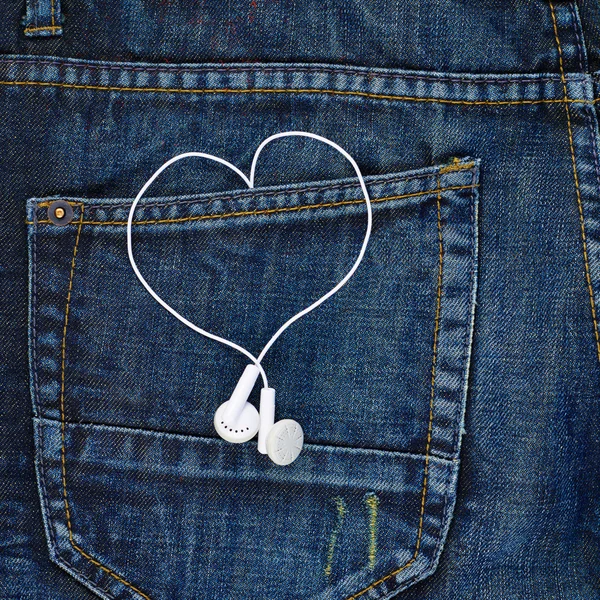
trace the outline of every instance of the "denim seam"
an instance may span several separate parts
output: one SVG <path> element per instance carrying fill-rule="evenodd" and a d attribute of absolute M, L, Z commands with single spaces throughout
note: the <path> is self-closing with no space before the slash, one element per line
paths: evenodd
<path fill-rule="evenodd" d="M 438 82 L 449 82 L 502 85 L 507 85 L 518 83 L 561 82 L 559 73 L 554 77 L 517 77 L 501 79 L 483 79 L 475 77 L 450 77 L 441 77 L 421 75 L 415 75 L 408 73 L 391 73 L 369 70 L 361 70 L 360 66 L 355 69 L 319 67 L 304 67 L 286 66 L 276 67 L 256 66 L 244 67 L 240 66 L 222 67 L 192 67 L 144 66 L 140 67 L 116 64 L 100 64 L 72 62 L 63 60 L 39 60 L 35 58 L 29 59 L 0 59 L 0 65 L 5 64 L 52 65 L 85 68 L 93 70 L 110 70 L 149 73 L 169 73 L 178 74 L 201 73 L 258 73 L 283 72 L 287 73 L 342 74 L 372 78 L 380 78 L 415 80 Z M 46 27 L 35 29 L 48 29 Z"/>
<path fill-rule="evenodd" d="M 595 168 L 597 189 L 600 194 L 600 165 L 599 158 L 597 150 L 598 143 L 597 136 L 596 132 L 597 126 L 593 119 L 593 112 L 595 108 L 591 107 L 584 111 L 586 118 L 587 123 L 590 130 L 591 136 L 591 140 L 592 152 L 594 163 Z"/>
<path fill-rule="evenodd" d="M 477 242 L 475 239 L 475 211 L 474 200 L 475 188 L 473 187 L 471 191 L 470 204 L 470 235 L 474 242 L 472 246 L 471 258 L 470 287 L 470 292 L 469 297 L 473 305 L 473 312 L 475 309 L 476 304 L 474 296 L 476 289 L 476 272 Z M 464 374 L 463 378 L 466 387 L 463 392 L 463 405 L 466 401 L 466 396 L 468 384 L 468 378 L 470 367 L 470 355 L 472 340 L 474 329 L 474 313 L 470 317 L 470 325 L 464 338 L 462 363 L 464 366 Z M 459 447 L 463 422 L 455 431 L 453 438 L 453 455 L 457 455 L 459 451 Z M 455 422 L 457 422 L 460 410 L 467 410 L 461 404 L 457 404 L 455 412 Z M 475 184 L 476 171 L 472 171 L 472 184 Z"/>
<path fill-rule="evenodd" d="M 48 517 L 44 520 L 49 537 L 49 541 L 53 549 L 54 560 L 65 569 L 73 571 L 83 579 L 88 580 L 91 587 L 100 592 L 104 592 L 110 600 L 115 597 L 107 590 L 91 581 L 80 571 L 59 554 L 59 549 L 50 515 L 50 507 L 46 487 L 46 472 L 44 462 L 44 429 L 41 424 L 41 418 L 37 418 L 37 428 L 40 447 L 36 450 L 35 461 L 39 468 L 39 476 L 38 483 L 43 505 L 43 510 Z M 34 406 L 40 406 L 39 395 L 39 381 L 37 373 L 37 333 L 35 317 L 37 304 L 37 224 L 34 216 L 34 228 L 32 234 L 32 326 L 32 363 Z"/>
<path fill-rule="evenodd" d="M 574 4 L 570 0 L 569 5 L 571 16 L 571 20 L 576 40 L 578 52 L 578 60 L 581 73 L 585 74 L 586 70 L 584 66 L 584 62 L 583 57 L 584 56 L 582 43 L 580 35 L 579 26 L 576 14 Z"/>
<path fill-rule="evenodd" d="M 46 529 L 49 535 L 53 553 L 53 560 L 69 572 L 70 571 L 74 572 L 80 577 L 88 582 L 91 588 L 100 593 L 105 593 L 108 598 L 113 599 L 114 597 L 109 591 L 95 584 L 84 575 L 81 571 L 76 568 L 59 554 L 58 547 L 54 534 L 53 526 L 50 520 L 50 509 L 45 486 L 45 471 L 43 459 L 43 449 L 36 461 L 40 468 L 40 481 L 39 486 L 42 498 L 44 511 L 48 516 L 48 520 Z M 38 436 L 42 450 L 44 446 L 44 434 L 40 419 L 36 419 L 37 423 L 36 427 L 38 432 Z"/>
<path fill-rule="evenodd" d="M 178 218 L 136 221 L 131 225 L 144 225 L 178 223 L 196 221 L 233 218 L 233 217 L 258 216 L 300 211 L 314 209 L 333 208 L 341 206 L 357 205 L 364 202 L 364 199 L 356 199 L 307 205 L 306 205 L 255 210 L 192 216 Z M 371 203 L 377 203 L 415 197 L 425 196 L 435 194 L 437 190 L 428 190 L 412 193 L 371 199 Z M 103 225 L 122 226 L 127 225 L 127 221 L 82 221 L 83 225 L 105 226 Z M 470 190 L 472 186 L 464 186 L 451 186 L 443 188 L 443 191 Z M 52 224 L 50 220 L 37 221 L 42 224 Z M 25 223 L 30 224 L 29 220 Z M 74 224 L 79 225 L 78 221 Z"/>
<path fill-rule="evenodd" d="M 600 192 L 600 167 L 597 149 L 597 143 L 596 126 L 593 120 L 593 116 L 594 107 L 583 111 L 585 115 L 588 126 L 590 130 L 592 151 L 594 162 L 597 187 Z M 584 60 L 586 58 L 583 40 L 583 33 L 580 20 L 578 19 L 576 5 L 572 2 L 570 2 L 571 13 L 573 26 L 575 30 L 579 56 L 579 63 L 581 71 L 585 73 Z"/>
<path fill-rule="evenodd" d="M 235 194 L 211 197 L 204 199 L 197 198 L 184 200 L 174 200 L 167 202 L 144 203 L 140 208 L 149 208 L 175 206 L 190 204 L 203 204 L 218 201 L 232 201 L 257 196 L 261 198 L 266 197 L 300 194 L 312 192 L 325 192 L 360 187 L 357 182 L 343 184 L 321 185 L 316 185 L 309 187 L 273 190 L 257 193 L 256 189 L 243 191 Z M 433 178 L 437 175 L 435 171 L 406 177 L 400 176 L 389 179 L 381 178 L 375 178 L 367 181 L 367 186 L 385 185 L 421 179 Z M 437 172 L 443 174 L 472 169 L 475 165 L 474 161 L 445 167 L 440 167 Z M 110 204 L 95 204 L 86 207 L 87 212 L 93 209 L 116 210 L 122 207 L 131 206 L 132 200 L 127 202 Z M 50 205 L 51 201 L 45 200 L 37 204 L 37 208 L 42 208 Z M 70 197 L 60 197 L 67 200 Z"/>
<path fill-rule="evenodd" d="M 61 464 L 64 507 L 70 545 L 81 554 L 84 558 L 110 575 L 117 581 L 127 586 L 146 600 L 151 600 L 147 595 L 87 553 L 74 542 L 67 492 L 66 467 L 65 428 L 65 374 L 66 340 L 69 317 L 69 313 L 76 262 L 77 253 L 82 229 L 85 206 L 81 205 L 81 212 L 79 220 L 79 225 L 74 246 L 68 288 L 61 348 L 61 376 L 60 399 L 61 427 Z M 84 578 L 91 582 L 90 578 Z"/>
<path fill-rule="evenodd" d="M 53 26 L 33 27 L 28 27 L 24 29 L 24 33 L 28 33 L 40 31 L 54 31 L 62 28 L 62 26 L 61 26 L 51 25 Z"/>
<path fill-rule="evenodd" d="M 44 443 L 44 429 L 41 423 L 41 419 L 37 418 L 37 424 L 38 436 L 40 440 L 41 449 L 36 462 L 40 465 L 40 489 L 43 500 L 45 512 L 48 516 L 47 529 L 53 549 L 54 557 L 54 561 L 68 571 L 74 572 L 83 580 L 87 581 L 89 586 L 96 591 L 100 593 L 104 593 L 109 599 L 113 600 L 115 597 L 110 591 L 97 584 L 90 579 L 65 558 L 59 554 L 59 547 L 55 537 L 54 530 L 50 515 L 50 506 L 45 485 L 46 478 L 43 455 Z"/>
<path fill-rule="evenodd" d="M 591 113 L 595 109 L 586 107 L 583 111 L 585 115 L 586 121 L 590 131 L 592 151 L 596 176 L 597 189 L 600 190 L 600 167 L 598 158 L 596 128 Z M 579 64 L 581 71 L 585 73 L 584 60 L 585 54 L 582 40 L 583 34 L 581 30 L 581 24 L 577 16 L 576 8 L 573 2 L 569 2 L 573 26 L 576 37 L 578 50 Z M 600 361 L 600 347 L 597 346 L 598 357 Z M 598 332 L 598 323 L 594 322 L 595 328 Z"/>
<path fill-rule="evenodd" d="M 597 123 L 594 123 L 593 117 L 595 108 L 591 107 L 588 111 L 585 112 L 588 125 L 590 129 L 592 141 L 592 152 L 594 160 L 595 169 L 596 175 L 597 187 L 600 194 L 600 166 L 598 154 L 597 150 L 598 144 L 596 131 L 597 129 Z"/>
<path fill-rule="evenodd" d="M 439 174 L 437 184 L 437 226 L 439 251 L 438 262 L 438 272 L 436 296 L 436 306 L 434 324 L 433 355 L 432 359 L 430 393 L 429 413 L 423 482 L 416 546 L 412 558 L 403 565 L 395 569 L 368 586 L 350 596 L 345 600 L 354 600 L 392 578 L 415 563 L 420 551 L 423 530 L 429 471 L 429 463 L 435 400 L 435 390 L 438 349 L 438 338 L 440 323 L 443 276 L 444 254 L 444 246 L 441 210 L 442 189 Z"/>
<path fill-rule="evenodd" d="M 475 192 L 474 187 L 471 191 L 470 204 L 470 234 L 473 241 L 471 256 L 470 298 L 472 303 L 472 310 L 470 316 L 470 326 L 468 329 L 468 333 L 465 338 L 463 357 L 463 362 L 465 366 L 463 400 L 463 404 L 457 406 L 455 422 L 458 421 L 458 413 L 460 409 L 466 411 L 465 403 L 468 386 L 468 377 L 470 368 L 470 354 L 474 329 L 474 313 L 476 304 L 475 300 L 476 286 L 477 279 L 476 274 L 477 265 L 476 261 L 477 253 L 477 241 L 475 237 L 476 232 L 474 196 Z M 451 517 L 449 513 L 451 504 L 449 501 L 451 495 L 448 491 L 448 487 L 452 470 L 448 469 L 444 487 L 445 491 L 443 508 L 442 509 L 442 521 L 440 529 L 443 532 L 446 523 Z M 459 443 L 462 436 L 463 418 L 460 422 L 459 427 L 455 430 L 453 447 L 456 455 L 459 450 Z M 444 543 L 444 536 L 439 534 L 433 556 L 434 562 Z M 416 574 L 412 579 L 406 582 L 404 589 L 420 578 L 422 574 Z M 475 181 L 476 172 L 473 170 L 472 177 L 473 184 Z"/>
<path fill-rule="evenodd" d="M 304 94 L 342 96 L 352 96 L 378 100 L 406 101 L 474 106 L 532 105 L 573 103 L 594 104 L 600 99 L 547 99 L 495 100 L 457 100 L 451 99 L 379 94 L 348 90 L 337 90 L 313 88 L 249 88 L 245 89 L 223 88 L 176 88 L 109 86 L 76 84 L 60 82 L 26 81 L 0 81 L 0 85 L 9 86 L 32 86 L 115 92 L 175 93 L 188 94 L 208 94 L 212 95 L 225 94 Z"/>
<path fill-rule="evenodd" d="M 423 569 L 418 572 L 412 577 L 404 582 L 399 588 L 380 598 L 380 600 L 387 600 L 393 597 L 398 592 L 406 589 L 424 577 L 424 572 L 427 571 Z M 450 495 L 447 491 L 444 495 L 444 501 L 442 509 L 441 530 L 443 531 L 445 523 L 449 517 L 448 513 L 450 505 L 449 501 Z M 452 468 L 447 468 L 447 474 L 444 481 L 444 489 L 447 489 L 453 472 Z M 435 557 L 438 553 L 442 544 L 442 535 L 439 535 L 436 544 L 433 556 Z"/>
<path fill-rule="evenodd" d="M 599 362 L 600 360 L 600 334 L 598 326 L 595 299 L 591 280 L 584 213 L 574 147 L 573 133 L 567 86 L 564 74 L 563 59 L 562 49 L 559 36 L 556 15 L 553 0 L 549 1 L 550 6 L 555 39 L 559 58 L 559 65 L 563 87 L 564 97 L 564 103 L 566 112 L 569 143 L 578 210 L 584 263 L 585 275 L 588 291 L 589 298 L 596 345 L 596 351 Z"/>
<path fill-rule="evenodd" d="M 50 6 L 51 10 L 50 14 L 51 20 L 51 24 L 44 26 L 37 26 L 38 19 L 39 15 L 36 11 L 35 18 L 35 22 L 34 26 L 27 26 L 24 30 L 25 34 L 38 32 L 43 31 L 48 31 L 53 32 L 58 31 L 62 29 L 62 24 L 56 24 L 56 0 L 51 0 L 51 4 Z"/>
<path fill-rule="evenodd" d="M 37 294 L 37 216 L 34 210 L 33 215 L 33 230 L 31 236 L 32 259 L 31 286 L 31 304 L 30 308 L 31 314 L 30 320 L 31 326 L 31 350 L 32 354 L 31 358 L 33 382 L 33 412 L 34 416 L 38 416 L 38 408 L 40 404 L 37 392 L 38 388 L 37 359 L 37 324 L 36 320 Z"/>
<path fill-rule="evenodd" d="M 476 281 L 475 272 L 476 245 L 474 243 L 472 252 L 471 289 L 470 297 L 473 304 L 473 311 L 471 315 L 471 323 L 469 328 L 471 335 L 466 336 L 465 343 L 466 354 L 465 393 L 466 395 L 467 377 L 469 369 L 468 365 L 469 361 L 468 358 L 474 324 L 474 318 Z M 448 468 L 446 477 L 444 483 L 444 499 L 440 529 L 442 533 L 449 519 L 449 512 L 451 504 L 449 501 L 451 496 L 448 490 L 449 483 L 452 475 L 452 468 Z M 414 583 L 423 578 L 427 571 L 424 567 L 412 577 L 404 582 L 401 587 L 382 597 L 380 600 L 386 600 L 394 596 L 398 592 L 408 588 Z M 474 239 L 475 231 L 474 187 L 471 192 L 470 214 L 471 230 L 471 238 Z M 433 554 L 432 565 L 435 560 L 444 542 L 444 535 L 438 535 L 436 545 Z M 460 437 L 460 428 L 455 432 L 454 439 L 455 454 L 458 450 L 457 444 Z M 472 181 L 475 182 L 475 171 L 472 172 Z"/>

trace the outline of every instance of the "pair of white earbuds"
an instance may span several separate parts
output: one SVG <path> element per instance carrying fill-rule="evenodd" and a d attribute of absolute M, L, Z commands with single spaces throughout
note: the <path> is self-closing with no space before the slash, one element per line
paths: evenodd
<path fill-rule="evenodd" d="M 166 162 L 151 176 L 138 193 L 130 209 L 127 225 L 127 245 L 129 259 L 134 272 L 144 287 L 159 304 L 184 324 L 200 334 L 230 347 L 245 355 L 251 362 L 244 371 L 229 399 L 218 408 L 214 417 L 214 425 L 217 432 L 224 440 L 234 443 L 247 442 L 258 433 L 258 451 L 269 456 L 276 465 L 287 465 L 294 461 L 301 452 L 304 440 L 303 428 L 295 420 L 285 419 L 275 422 L 275 390 L 269 386 L 266 374 L 261 364 L 264 357 L 278 337 L 293 323 L 317 307 L 337 292 L 352 276 L 363 259 L 370 238 L 372 226 L 372 210 L 370 198 L 361 172 L 355 160 L 342 148 L 328 139 L 313 133 L 298 131 L 289 131 L 270 136 L 261 143 L 254 154 L 249 177 L 231 163 L 213 155 L 199 152 L 190 152 L 177 155 Z M 154 291 L 141 274 L 133 257 L 132 244 L 132 225 L 135 208 L 148 188 L 161 173 L 172 164 L 184 158 L 193 157 L 205 158 L 227 166 L 242 178 L 249 189 L 253 189 L 257 162 L 261 151 L 271 141 L 287 137 L 302 137 L 314 139 L 332 147 L 342 154 L 352 165 L 358 178 L 367 209 L 367 227 L 359 255 L 346 275 L 327 293 L 285 322 L 269 340 L 259 355 L 255 356 L 240 345 L 205 330 L 192 323 L 170 306 Z M 249 397 L 260 374 L 264 383 L 260 397 L 260 413 L 249 401 Z"/>
<path fill-rule="evenodd" d="M 262 387 L 260 397 L 260 412 L 247 400 L 260 373 L 256 364 L 249 364 L 245 369 L 229 400 L 222 404 L 217 410 L 214 417 L 214 425 L 217 432 L 226 441 L 234 443 L 241 443 L 251 440 L 258 432 L 258 451 L 269 456 L 273 462 L 279 465 L 287 465 L 294 461 L 301 452 L 303 445 L 303 431 L 301 426 L 297 421 L 290 419 L 284 419 L 275 423 L 275 389 L 268 387 Z"/>

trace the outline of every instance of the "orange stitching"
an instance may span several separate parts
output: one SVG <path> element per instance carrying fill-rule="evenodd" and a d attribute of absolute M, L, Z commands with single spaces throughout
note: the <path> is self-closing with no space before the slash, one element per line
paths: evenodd
<path fill-rule="evenodd" d="M 264 215 L 281 213 L 286 212 L 295 212 L 303 210 L 326 208 L 348 205 L 360 204 L 364 202 L 364 199 L 348 200 L 310 205 L 305 205 L 293 207 L 283 207 L 251 211 L 242 211 L 209 215 L 203 215 L 170 219 L 134 221 L 132 225 L 162 224 L 215 219 L 224 219 L 234 217 Z M 433 194 L 436 190 L 428 190 L 419 192 L 393 196 L 372 199 L 371 202 L 376 203 L 426 195 Z M 123 226 L 127 225 L 127 221 L 82 221 L 86 225 L 116 225 Z M 474 185 L 452 186 L 442 188 L 443 191 L 466 190 L 478 187 L 479 183 Z M 49 220 L 38 220 L 37 224 L 54 224 Z M 26 224 L 32 224 L 32 221 L 26 221 Z"/>
<path fill-rule="evenodd" d="M 61 29 L 63 27 L 55 25 L 55 0 L 51 0 L 51 26 L 35 27 L 26 27 L 24 30 L 25 33 L 30 33 L 38 31 L 53 31 Z"/>
<path fill-rule="evenodd" d="M 596 345 L 598 359 L 600 360 L 600 335 L 598 326 L 595 301 L 591 278 L 589 263 L 586 232 L 582 201 L 578 174 L 576 162 L 571 119 L 566 81 L 564 71 L 562 50 L 560 42 L 554 5 L 552 0 L 550 0 L 550 5 L 554 31 L 559 57 L 559 65 L 564 95 L 564 102 L 566 111 L 569 142 L 573 174 L 574 179 L 579 216 L 584 262 L 586 280 L 590 302 Z"/>
<path fill-rule="evenodd" d="M 205 202 L 225 201 L 233 201 L 251 197 L 270 197 L 290 195 L 297 195 L 312 192 L 320 192 L 353 188 L 359 188 L 359 183 L 338 184 L 334 182 L 324 182 L 317 182 L 311 186 L 291 189 L 279 189 L 268 191 L 263 191 L 258 188 L 251 188 L 226 192 L 226 197 L 218 194 L 210 198 Z M 436 171 L 432 172 L 424 172 L 410 176 L 396 176 L 391 179 L 382 179 L 377 177 L 368 185 L 387 185 L 432 178 L 436 175 Z M 169 202 L 143 204 L 144 209 L 150 207 L 186 205 L 196 204 L 206 201 L 200 200 L 197 195 L 195 200 L 187 199 L 173 199 Z M 474 162 L 463 164 L 459 158 L 453 158 L 453 163 L 437 169 L 437 173 L 448 173 L 474 167 Z M 132 200 L 121 202 L 107 206 L 94 204 L 90 205 L 87 209 L 100 208 L 111 210 L 121 207 L 127 207 L 131 205 Z M 54 200 L 46 200 L 38 203 L 37 208 L 49 207 Z M 78 205 L 73 200 L 72 205 Z M 153 200 L 159 200 L 156 196 Z M 63 198 L 68 201 L 68 197 Z"/>
<path fill-rule="evenodd" d="M 501 105 L 531 105 L 553 103 L 564 103 L 565 99 L 514 100 L 496 101 L 485 100 L 481 101 L 454 100 L 438 98 L 423 98 L 408 96 L 387 95 L 364 92 L 344 90 L 314 89 L 275 89 L 267 88 L 233 89 L 228 88 L 216 89 L 156 88 L 106 86 L 75 84 L 56 82 L 24 81 L 0 81 L 0 85 L 25 85 L 88 90 L 171 93 L 206 94 L 235 94 L 270 93 L 279 94 L 286 93 L 309 94 L 325 94 L 364 97 L 374 99 L 402 101 L 427 102 L 475 106 L 488 105 L 494 106 Z M 596 100 L 578 99 L 570 99 L 569 102 L 591 104 Z"/>
<path fill-rule="evenodd" d="M 66 468 L 65 429 L 66 425 L 65 410 L 65 373 L 66 351 L 66 339 L 69 316 L 70 305 L 76 261 L 78 247 L 83 223 L 84 211 L 84 205 L 81 205 L 81 214 L 78 224 L 78 229 L 73 252 L 67 297 L 64 322 L 61 355 L 61 377 L 60 400 L 61 426 L 61 467 L 62 473 L 63 495 L 67 525 L 69 536 L 69 540 L 73 548 L 79 552 L 87 560 L 100 568 L 115 579 L 135 591 L 146 600 L 151 600 L 147 595 L 125 580 L 119 575 L 103 565 L 87 553 L 75 543 L 72 530 L 70 510 L 67 493 Z"/>
<path fill-rule="evenodd" d="M 62 26 L 56 26 L 52 25 L 54 26 L 34 27 L 28 27 L 24 29 L 24 32 L 27 33 L 39 31 L 50 30 L 57 30 L 62 28 Z"/>
<path fill-rule="evenodd" d="M 429 418 L 425 458 L 424 477 L 421 498 L 420 515 L 416 546 L 413 556 L 408 562 L 346 599 L 347 600 L 355 600 L 370 590 L 393 577 L 413 564 L 416 560 L 419 554 L 423 530 L 424 516 L 429 474 L 429 465 L 433 418 L 438 347 L 438 338 L 440 323 L 442 288 L 442 279 L 444 256 L 441 211 L 441 196 L 442 190 L 438 176 L 437 205 L 437 222 L 439 253 L 436 304 L 431 377 L 431 385 L 429 409 Z"/>
<path fill-rule="evenodd" d="M 439 178 L 438 179 L 437 218 L 439 257 L 436 305 L 434 334 L 432 367 L 431 376 L 430 407 L 425 462 L 425 470 L 423 491 L 421 505 L 421 512 L 419 526 L 419 535 L 416 548 L 415 557 L 420 548 L 421 534 L 423 526 L 423 522 L 427 489 L 428 472 L 432 431 L 434 402 L 435 396 L 435 384 L 437 368 L 437 358 L 438 340 L 440 324 L 441 306 L 442 284 L 444 253 L 442 230 L 441 209 L 441 190 Z"/>

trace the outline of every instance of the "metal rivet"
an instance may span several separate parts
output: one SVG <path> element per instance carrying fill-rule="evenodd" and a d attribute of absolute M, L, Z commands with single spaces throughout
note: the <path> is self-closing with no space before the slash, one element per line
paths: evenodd
<path fill-rule="evenodd" d="M 73 219 L 73 207 L 66 200 L 57 200 L 50 203 L 48 210 L 48 219 L 54 224 L 60 226 L 68 225 Z"/>

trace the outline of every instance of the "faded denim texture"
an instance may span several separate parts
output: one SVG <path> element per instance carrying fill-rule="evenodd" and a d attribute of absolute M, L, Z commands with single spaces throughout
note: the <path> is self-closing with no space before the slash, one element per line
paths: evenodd
<path fill-rule="evenodd" d="M 0 36 L 0 183 L 5 209 L 2 221 L 2 394 L 0 450 L 0 599 L 378 600 L 600 599 L 599 467 L 600 291 L 600 169 L 596 110 L 599 24 L 595 3 L 547 2 L 363 2 L 191 3 L 112 0 L 61 4 L 60 30 L 33 32 L 22 1 L 8 3 Z M 340 144 L 358 161 L 373 199 L 375 228 L 364 262 L 341 293 L 284 333 L 264 363 L 278 396 L 277 417 L 298 419 L 305 431 L 306 449 L 292 465 L 278 468 L 256 451 L 256 440 L 236 447 L 215 436 L 213 412 L 228 397 L 246 363 L 239 355 L 185 328 L 151 300 L 132 273 L 126 254 L 125 224 L 132 199 L 153 171 L 174 154 L 194 150 L 215 153 L 247 172 L 256 146 L 272 133 L 294 129 L 315 132 Z M 136 211 L 133 233 L 137 265 L 153 287 L 191 321 L 257 351 L 283 321 L 329 289 L 351 266 L 364 236 L 365 208 L 357 181 L 343 157 L 313 140 L 285 139 L 271 144 L 260 157 L 256 190 L 243 189 L 231 170 L 191 158 L 164 172 Z M 48 205 L 60 199 L 73 206 L 73 222 L 59 227 L 48 219 Z M 47 21 L 58 6 L 42 1 L 26 5 Z"/>

